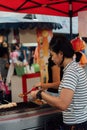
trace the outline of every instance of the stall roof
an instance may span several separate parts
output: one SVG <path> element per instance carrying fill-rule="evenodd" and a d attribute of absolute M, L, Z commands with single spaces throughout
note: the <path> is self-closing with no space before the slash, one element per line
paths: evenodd
<path fill-rule="evenodd" d="M 70 28 L 70 36 L 72 39 L 72 33 L 73 29 L 72 24 L 72 17 L 77 16 L 79 11 L 87 10 L 87 0 L 13 0 L 15 1 L 9 0 L 1 0 L 0 3 L 0 9 L 1 11 L 14 12 L 26 13 L 31 14 L 43 14 L 47 15 L 62 16 L 66 16 L 70 18 L 70 24 L 69 22 Z"/>
<path fill-rule="evenodd" d="M 78 15 L 78 11 L 80 11 L 87 10 L 87 0 L 12 0 L 14 1 L 10 0 L 1 0 L 0 3 L 0 9 L 1 11 L 14 12 L 26 13 L 31 14 L 45 14 L 49 15 L 64 16 L 70 17 L 70 16 L 72 17 Z"/>
<path fill-rule="evenodd" d="M 54 27 L 53 32 L 58 33 L 68 33 L 70 32 L 70 28 L 69 23 L 70 23 L 69 19 L 70 21 L 69 17 L 52 16 L 48 15 L 41 15 L 35 14 L 37 15 L 32 15 L 32 18 L 30 18 L 29 14 L 25 13 L 20 13 L 6 12 L 0 11 L 0 24 L 1 24 L 0 28 L 3 27 L 1 23 L 5 23 L 4 24 L 6 23 L 6 27 L 7 27 L 11 26 L 11 24 L 14 24 L 14 28 L 15 27 L 17 26 L 18 28 L 18 23 L 21 23 L 23 26 L 23 23 L 34 23 L 32 24 L 37 23 L 55 23 L 57 24 L 53 27 L 53 29 Z M 73 27 L 72 30 L 73 33 L 76 34 L 78 33 L 78 17 L 73 17 L 72 20 Z M 7 23 L 10 23 L 10 25 L 8 26 Z"/>

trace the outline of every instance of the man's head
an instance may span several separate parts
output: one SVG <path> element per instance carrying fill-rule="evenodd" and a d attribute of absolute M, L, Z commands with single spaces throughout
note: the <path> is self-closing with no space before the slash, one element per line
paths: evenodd
<path fill-rule="evenodd" d="M 61 65 L 63 62 L 65 57 L 66 58 L 72 58 L 74 54 L 74 51 L 70 42 L 64 35 L 55 35 L 55 37 L 54 35 L 52 39 L 51 39 L 49 47 L 51 55 L 52 55 L 52 59 L 56 64 Z"/>

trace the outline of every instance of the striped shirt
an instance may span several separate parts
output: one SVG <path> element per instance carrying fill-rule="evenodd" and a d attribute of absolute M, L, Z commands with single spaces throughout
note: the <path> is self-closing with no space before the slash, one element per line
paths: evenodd
<path fill-rule="evenodd" d="M 79 66 L 79 64 L 74 61 L 73 61 L 67 65 L 64 69 L 64 72 L 62 80 L 60 84 L 60 90 L 61 92 L 61 88 L 68 88 L 73 90 L 74 91 L 74 95 L 72 99 L 72 101 L 68 108 L 66 109 L 68 110 L 63 111 L 63 122 L 67 124 L 76 124 L 81 123 L 87 121 L 87 77 L 85 72 L 83 68 Z"/>

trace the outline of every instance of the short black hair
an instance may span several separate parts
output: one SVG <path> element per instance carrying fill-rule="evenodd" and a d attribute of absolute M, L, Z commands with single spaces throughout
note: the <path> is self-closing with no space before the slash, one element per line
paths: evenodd
<path fill-rule="evenodd" d="M 15 51 L 17 46 L 18 48 L 19 46 L 19 44 L 15 43 L 12 48 L 12 51 Z"/>
<path fill-rule="evenodd" d="M 65 35 L 60 34 L 58 35 L 54 35 L 51 40 L 49 45 L 49 49 L 53 51 L 58 54 L 60 51 L 63 52 L 64 57 L 70 58 L 73 57 L 74 53 L 73 47 L 72 46 L 70 42 L 66 37 Z"/>

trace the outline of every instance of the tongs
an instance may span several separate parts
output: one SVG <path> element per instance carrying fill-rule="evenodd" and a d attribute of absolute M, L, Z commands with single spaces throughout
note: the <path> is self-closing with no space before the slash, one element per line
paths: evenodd
<path fill-rule="evenodd" d="M 26 96 L 33 91 L 38 90 L 38 87 L 33 87 L 32 89 L 25 93 L 21 94 L 19 94 L 19 97 L 24 98 L 22 97 Z"/>

